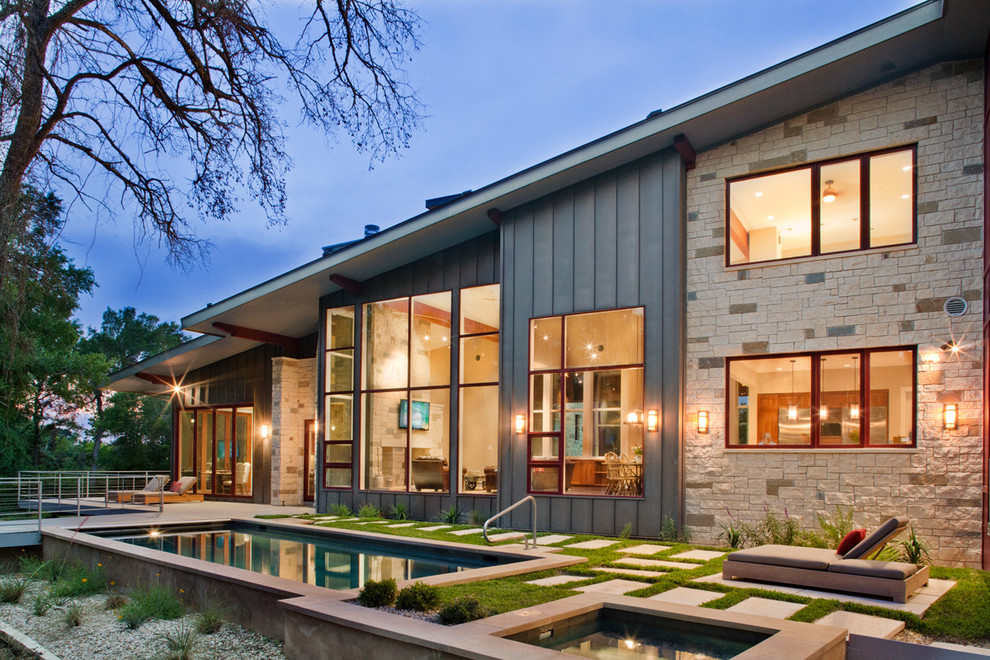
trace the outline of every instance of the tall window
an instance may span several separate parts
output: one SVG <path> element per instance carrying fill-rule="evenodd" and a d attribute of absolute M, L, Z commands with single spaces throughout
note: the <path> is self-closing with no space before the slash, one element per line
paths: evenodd
<path fill-rule="evenodd" d="M 324 428 L 324 458 L 323 485 L 327 488 L 351 488 L 352 482 L 354 367 L 354 307 L 327 309 L 326 317 Z"/>
<path fill-rule="evenodd" d="M 529 492 L 638 496 L 642 494 L 644 308 L 626 309 L 532 319 L 530 330 L 530 416 L 528 445 Z"/>
<path fill-rule="evenodd" d="M 818 163 L 784 171 L 735 179 L 727 182 L 727 264 L 735 265 L 912 243 L 915 239 L 915 171 L 916 148 L 907 147 Z"/>
<path fill-rule="evenodd" d="M 916 375 L 916 349 L 903 347 L 754 358 L 732 358 L 728 359 L 727 416 L 726 445 L 732 447 L 756 446 L 773 447 L 904 447 L 915 443 Z"/>
<path fill-rule="evenodd" d="M 500 288 L 498 284 L 463 289 L 460 293 L 459 438 L 459 460 L 461 471 L 460 492 L 493 492 L 497 491 L 498 433 L 499 426 L 498 411 Z"/>
<path fill-rule="evenodd" d="M 362 390 L 363 466 L 361 487 L 376 490 L 443 492 L 449 490 L 450 478 L 449 461 L 450 382 L 451 308 L 451 292 L 436 293 L 365 304 L 363 308 L 363 351 Z"/>
<path fill-rule="evenodd" d="M 177 451 L 179 476 L 193 476 L 197 478 L 196 492 L 216 495 L 235 496 L 251 496 L 253 480 L 253 454 L 254 440 L 253 407 L 249 405 L 188 407 L 178 412 L 178 436 Z"/>

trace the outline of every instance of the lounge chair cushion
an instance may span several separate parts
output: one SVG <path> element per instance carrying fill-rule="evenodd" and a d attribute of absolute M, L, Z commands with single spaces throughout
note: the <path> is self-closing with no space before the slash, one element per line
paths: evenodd
<path fill-rule="evenodd" d="M 830 565 L 828 569 L 830 572 L 898 580 L 904 580 L 917 572 L 919 567 L 913 564 L 900 562 L 888 562 L 872 560 L 854 559 L 844 559 Z"/>
<path fill-rule="evenodd" d="M 834 551 L 827 549 L 780 545 L 764 545 L 731 553 L 729 557 L 736 561 L 804 569 L 826 571 L 830 565 L 842 559 Z"/>
<path fill-rule="evenodd" d="M 886 521 L 878 528 L 850 550 L 842 556 L 846 559 L 860 559 L 866 557 L 907 527 L 908 523 L 908 518 L 904 517 L 893 517 Z"/>
<path fill-rule="evenodd" d="M 141 490 L 148 492 L 157 492 L 163 489 L 164 485 L 158 477 L 153 477 L 155 478 L 150 479 L 147 483 Z"/>
<path fill-rule="evenodd" d="M 867 533 L 865 529 L 854 529 L 849 532 L 840 542 L 836 550 L 836 553 L 843 556 L 865 538 Z"/>
<path fill-rule="evenodd" d="M 180 495 L 184 495 L 197 482 L 197 477 L 187 476 L 181 478 L 175 482 L 173 484 L 170 490 Z"/>

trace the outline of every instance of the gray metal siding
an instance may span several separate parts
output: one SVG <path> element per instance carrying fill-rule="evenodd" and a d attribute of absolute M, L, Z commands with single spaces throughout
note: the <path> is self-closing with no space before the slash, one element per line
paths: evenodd
<path fill-rule="evenodd" d="M 644 498 L 614 498 L 578 496 L 539 496 L 539 527 L 558 531 L 616 534 L 629 522 L 635 535 L 650 536 L 659 533 L 664 516 L 683 520 L 682 482 L 683 464 L 680 436 L 683 402 L 683 354 L 685 282 L 684 221 L 684 167 L 678 154 L 671 149 L 617 169 L 505 213 L 502 228 L 502 293 L 501 380 L 502 436 L 499 505 L 504 508 L 527 494 L 527 436 L 515 434 L 511 428 L 514 415 L 528 412 L 529 320 L 534 317 L 637 306 L 645 307 L 645 408 L 661 410 L 661 432 L 645 435 Z M 511 526 L 524 529 L 531 514 L 523 507 L 512 514 Z"/>
<path fill-rule="evenodd" d="M 458 289 L 498 282 L 499 264 L 499 232 L 494 226 L 491 233 L 438 252 L 426 258 L 390 271 L 362 283 L 361 293 L 356 296 L 342 290 L 321 299 L 321 319 L 325 318 L 326 308 L 355 305 L 355 365 L 361 365 L 361 305 L 368 302 L 449 290 L 454 291 L 452 314 L 455 324 L 459 310 Z M 416 493 L 318 489 L 316 501 L 318 511 L 326 511 L 331 504 L 342 503 L 355 511 L 364 504 L 369 503 L 388 513 L 395 504 L 405 504 L 412 519 L 435 520 L 441 511 L 455 507 L 466 514 L 476 509 L 485 519 L 496 512 L 496 498 L 491 495 L 464 495 L 456 493 L 459 467 L 456 431 L 459 427 L 456 391 L 451 400 L 450 423 L 452 431 L 449 457 L 451 468 L 451 493 Z M 356 487 L 360 468 L 360 371 L 355 372 L 354 446 L 352 472 Z M 451 348 L 451 383 L 457 382 L 458 372 L 459 345 L 453 344 Z M 325 354 L 321 347 L 319 354 L 317 392 L 324 392 Z M 323 398 L 320 394 L 318 404 L 321 421 L 323 417 Z M 323 446 L 318 448 L 318 464 L 322 463 Z M 322 326 L 319 347 L 325 345 Z"/>
<path fill-rule="evenodd" d="M 188 373 L 183 382 L 196 385 L 197 391 L 197 405 L 252 404 L 256 420 L 270 420 L 272 408 L 272 359 L 280 354 L 279 348 L 271 345 L 262 345 Z M 271 457 L 269 451 L 265 451 L 264 442 L 259 438 L 255 438 L 253 464 L 258 467 L 254 470 L 253 491 L 253 501 L 259 503 L 270 503 L 270 491 Z"/>

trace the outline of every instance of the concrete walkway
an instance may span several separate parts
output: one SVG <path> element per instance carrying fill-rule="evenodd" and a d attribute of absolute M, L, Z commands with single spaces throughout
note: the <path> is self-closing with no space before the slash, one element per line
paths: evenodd
<path fill-rule="evenodd" d="M 114 512 L 115 505 L 111 505 L 109 511 L 96 515 L 70 516 L 46 519 L 42 523 L 43 528 L 54 527 L 82 527 L 112 524 L 129 524 L 140 525 L 152 523 L 170 523 L 214 520 L 234 517 L 251 518 L 257 515 L 270 515 L 279 514 L 294 515 L 314 513 L 313 506 L 284 506 L 234 502 L 204 502 L 167 503 L 161 512 L 157 506 L 137 506 L 129 505 Z"/>

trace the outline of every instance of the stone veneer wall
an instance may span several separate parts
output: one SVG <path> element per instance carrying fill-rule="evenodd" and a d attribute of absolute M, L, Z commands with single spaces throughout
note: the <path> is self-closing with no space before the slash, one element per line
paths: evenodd
<path fill-rule="evenodd" d="M 979 567 L 981 542 L 982 393 L 981 389 L 982 247 L 982 61 L 937 65 L 831 104 L 700 154 L 687 182 L 687 353 L 685 455 L 685 517 L 699 542 L 713 541 L 729 509 L 738 520 L 755 521 L 764 515 L 764 504 L 776 513 L 797 516 L 804 527 L 815 527 L 817 512 L 834 511 L 835 505 L 854 506 L 856 525 L 872 527 L 887 516 L 908 514 L 938 562 Z M 725 357 L 729 356 L 917 344 L 919 355 L 917 429 L 917 448 L 888 450 L 786 450 L 725 448 Z M 917 245 L 743 267 L 725 267 L 725 178 L 917 142 Z M 947 296 L 965 296 L 971 307 L 964 316 L 951 320 L 941 309 Z M 960 426 L 950 433 L 941 429 L 943 402 L 958 402 Z M 937 347 L 951 338 L 962 341 L 964 352 L 955 358 L 941 354 Z M 697 434 L 696 412 L 710 410 L 711 433 Z"/>
<path fill-rule="evenodd" d="M 271 504 L 300 505 L 303 501 L 305 420 L 316 419 L 316 370 L 317 362 L 315 358 L 299 359 L 277 357 L 272 360 L 273 367 L 272 382 L 271 481 Z"/>

